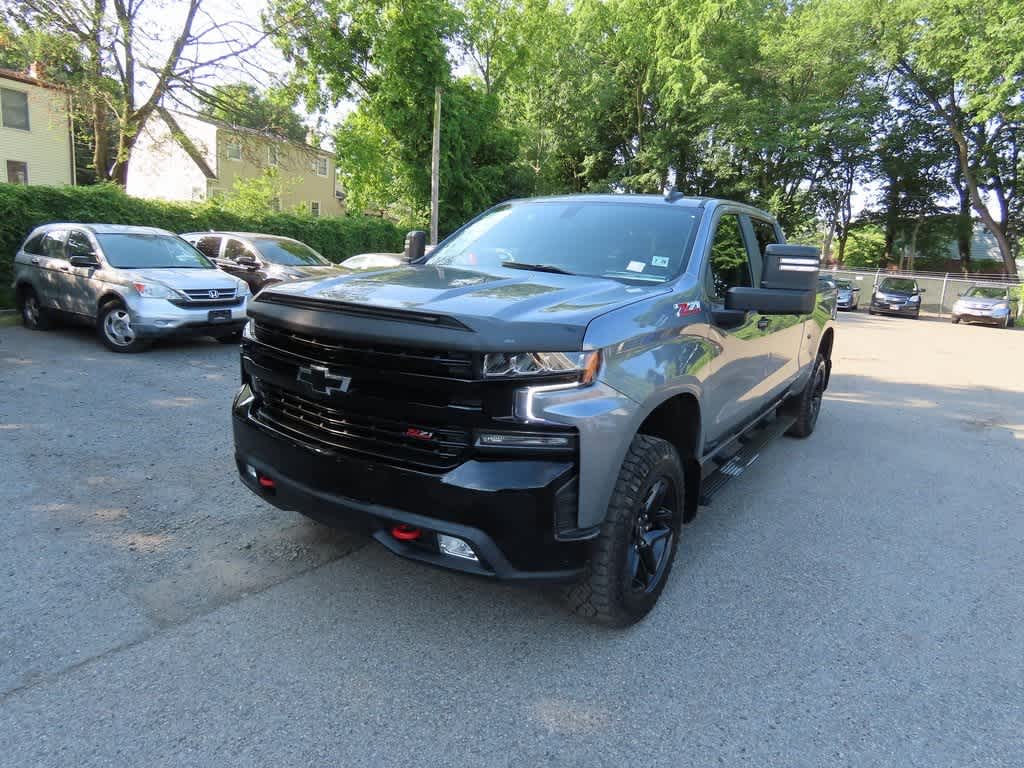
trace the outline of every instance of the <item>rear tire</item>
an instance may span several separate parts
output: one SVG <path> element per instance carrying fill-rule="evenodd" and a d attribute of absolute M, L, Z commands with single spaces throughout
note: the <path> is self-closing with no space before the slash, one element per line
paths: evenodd
<path fill-rule="evenodd" d="M 679 457 L 674 447 L 667 440 L 639 434 L 634 437 L 621 467 L 600 534 L 592 543 L 590 558 L 579 580 L 564 590 L 563 599 L 573 613 L 608 626 L 625 627 L 642 620 L 655 605 L 668 579 L 676 553 L 684 512 L 684 476 Z"/>
<path fill-rule="evenodd" d="M 140 338 L 131 324 L 131 316 L 127 309 L 118 301 L 111 301 L 101 307 L 97 319 L 97 332 L 101 340 L 109 350 L 120 353 L 136 353 L 145 350 L 150 345 L 147 341 Z"/>
<path fill-rule="evenodd" d="M 954 324 L 958 324 L 962 321 L 960 316 L 953 315 L 951 318 L 951 322 Z"/>
<path fill-rule="evenodd" d="M 803 391 L 791 401 L 795 407 L 798 415 L 793 425 L 787 430 L 786 434 L 794 437 L 805 438 L 813 433 L 820 411 L 827 378 L 827 366 L 824 356 L 819 353 L 815 361 L 811 375 Z"/>
<path fill-rule="evenodd" d="M 1014 324 L 1013 319 L 1010 314 L 1007 314 L 1006 318 L 1005 318 L 1003 327 L 1006 329 L 1012 328 Z"/>
<path fill-rule="evenodd" d="M 53 325 L 50 313 L 42 306 L 34 289 L 26 288 L 20 296 L 19 305 L 23 325 L 28 329 L 41 331 L 50 329 Z"/>

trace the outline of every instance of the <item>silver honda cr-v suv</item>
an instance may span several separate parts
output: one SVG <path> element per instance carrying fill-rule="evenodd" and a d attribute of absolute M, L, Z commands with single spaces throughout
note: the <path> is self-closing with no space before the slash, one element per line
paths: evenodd
<path fill-rule="evenodd" d="M 32 231 L 17 253 L 14 264 L 14 291 L 26 328 L 45 330 L 57 319 L 65 318 L 94 324 L 103 343 L 115 352 L 133 352 L 143 350 L 153 338 L 172 335 L 209 335 L 226 342 L 236 341 L 246 320 L 247 304 L 250 294 L 246 283 L 220 270 L 192 246 L 171 232 L 155 228 L 101 224 L 72 224 L 55 223 L 41 226 Z"/>

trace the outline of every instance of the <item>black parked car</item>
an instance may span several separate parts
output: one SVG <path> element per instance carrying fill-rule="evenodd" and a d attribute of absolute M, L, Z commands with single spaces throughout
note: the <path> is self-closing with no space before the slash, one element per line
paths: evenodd
<path fill-rule="evenodd" d="M 925 290 L 919 288 L 915 279 L 887 277 L 874 289 L 869 307 L 869 315 L 880 314 L 907 316 L 917 319 L 920 313 L 921 297 Z"/>
<path fill-rule="evenodd" d="M 352 271 L 332 263 L 306 244 L 290 238 L 254 233 L 226 232 L 193 232 L 180 235 L 214 262 L 221 269 L 245 281 L 254 294 L 268 285 L 297 280 L 336 277 Z"/>

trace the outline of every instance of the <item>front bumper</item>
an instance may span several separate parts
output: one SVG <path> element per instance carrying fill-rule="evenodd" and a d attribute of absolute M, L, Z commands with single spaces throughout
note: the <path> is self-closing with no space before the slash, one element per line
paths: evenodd
<path fill-rule="evenodd" d="M 243 483 L 262 498 L 281 509 L 298 512 L 325 524 L 364 530 L 395 554 L 446 568 L 504 580 L 562 581 L 577 578 L 587 557 L 586 541 L 559 541 L 555 534 L 558 508 L 570 506 L 575 511 L 579 470 L 572 461 L 537 459 L 472 459 L 443 474 L 404 468 L 342 452 L 330 453 L 303 443 L 261 422 L 253 407 L 254 402 L 249 387 L 244 385 L 233 404 L 233 425 L 237 465 Z M 436 537 L 439 532 L 468 541 L 479 558 L 479 563 L 440 553 Z M 425 532 L 418 541 L 401 541 L 390 534 L 393 525 L 411 525 Z M 274 482 L 274 489 L 264 488 L 249 474 L 249 467 Z"/>
<path fill-rule="evenodd" d="M 956 317 L 965 322 L 974 323 L 980 323 L 992 325 L 1003 325 L 1005 322 L 1010 310 L 998 310 L 964 307 L 955 307 L 952 314 Z"/>
<path fill-rule="evenodd" d="M 856 306 L 857 302 L 854 298 L 843 298 L 841 297 L 837 299 L 837 308 L 842 309 L 850 309 Z"/>
<path fill-rule="evenodd" d="M 126 302 L 132 317 L 132 325 L 138 335 L 146 338 L 176 335 L 219 335 L 240 331 L 247 321 L 247 309 L 249 297 L 245 296 L 236 306 L 224 307 L 215 306 L 191 308 L 179 307 L 169 301 L 161 299 L 136 298 Z M 216 319 L 211 319 L 211 312 L 218 312 Z"/>
<path fill-rule="evenodd" d="M 909 303 L 901 304 L 890 302 L 880 302 L 874 299 L 871 303 L 871 310 L 876 313 L 888 315 L 917 317 L 920 312 L 920 303 Z"/>

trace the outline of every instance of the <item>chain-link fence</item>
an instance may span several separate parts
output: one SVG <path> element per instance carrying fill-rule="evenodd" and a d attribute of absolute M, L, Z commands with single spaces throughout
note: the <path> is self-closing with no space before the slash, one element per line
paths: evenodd
<path fill-rule="evenodd" d="M 924 292 L 921 298 L 921 308 L 923 312 L 948 316 L 958 298 L 972 286 L 978 284 L 1005 285 L 1019 289 L 1023 282 L 1018 278 L 1010 278 L 1000 275 L 988 275 L 978 274 L 965 276 L 961 274 L 908 271 L 833 269 L 828 270 L 823 269 L 822 274 L 837 279 L 849 280 L 860 289 L 859 298 L 859 306 L 864 309 L 868 307 L 874 287 L 887 277 L 913 278 Z M 1024 315 L 1024 301 L 1017 301 L 1017 317 Z"/>

